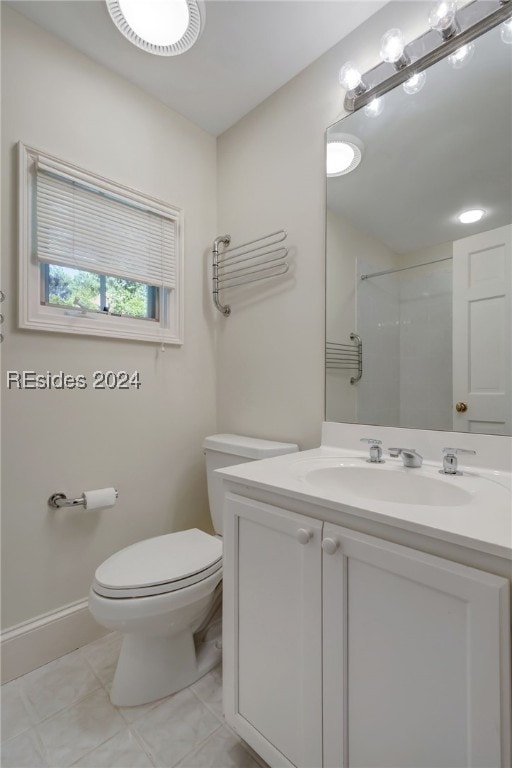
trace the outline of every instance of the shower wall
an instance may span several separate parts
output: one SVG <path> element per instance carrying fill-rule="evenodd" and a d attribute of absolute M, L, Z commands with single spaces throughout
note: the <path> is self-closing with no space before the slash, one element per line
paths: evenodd
<path fill-rule="evenodd" d="M 400 427 L 442 430 L 452 430 L 452 262 L 443 262 L 442 264 L 414 269 L 400 274 Z"/>
<path fill-rule="evenodd" d="M 377 271 L 374 264 L 358 258 L 357 329 L 363 340 L 363 379 L 358 383 L 357 408 L 357 422 L 370 424 L 448 430 L 452 429 L 452 266 L 450 261 L 360 281 L 361 274 Z M 451 242 L 425 252 L 404 255 L 403 263 L 441 258 L 451 254 Z"/>
<path fill-rule="evenodd" d="M 358 257 L 357 262 L 357 296 L 356 301 L 357 333 L 361 336 L 363 345 L 363 375 L 361 381 L 357 383 L 357 422 L 377 425 L 400 426 L 400 283 L 395 274 L 382 276 L 374 279 L 361 280 L 361 275 L 374 272 L 380 268 L 374 263 Z"/>

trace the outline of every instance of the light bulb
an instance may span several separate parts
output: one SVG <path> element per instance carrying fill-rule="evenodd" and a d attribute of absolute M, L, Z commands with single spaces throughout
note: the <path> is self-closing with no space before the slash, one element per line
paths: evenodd
<path fill-rule="evenodd" d="M 371 117 L 376 117 L 380 115 L 383 111 L 384 103 L 382 97 L 378 97 L 372 99 L 364 108 L 364 112 L 366 116 Z"/>
<path fill-rule="evenodd" d="M 505 22 L 501 24 L 500 29 L 501 40 L 506 44 L 512 44 L 512 19 L 510 19 Z"/>
<path fill-rule="evenodd" d="M 402 32 L 399 29 L 395 28 L 386 32 L 381 39 L 380 55 L 384 62 L 395 63 L 400 60 L 403 54 L 405 45 Z"/>
<path fill-rule="evenodd" d="M 361 74 L 353 62 L 347 61 L 341 68 L 339 72 L 339 80 L 340 84 L 345 90 L 352 91 L 356 91 L 362 84 L 362 79 Z"/>
<path fill-rule="evenodd" d="M 359 147 L 346 140 L 341 141 L 331 141 L 327 143 L 326 158 L 326 171 L 328 176 L 338 176 L 348 173 L 353 170 L 359 165 L 362 156 Z"/>
<path fill-rule="evenodd" d="M 468 43 L 470 44 L 463 45 L 452 54 L 448 57 L 448 61 L 453 68 L 456 69 L 462 68 L 464 66 L 470 61 L 473 56 L 475 48 L 474 43 Z"/>
<path fill-rule="evenodd" d="M 411 95 L 418 93 L 423 87 L 426 81 L 426 72 L 421 72 L 413 75 L 402 85 L 403 89 L 406 94 Z"/>
<path fill-rule="evenodd" d="M 458 30 L 458 26 L 456 22 L 457 3 L 452 0 L 442 0 L 434 6 L 429 15 L 429 24 L 432 30 L 439 32 L 445 39 L 452 37 Z"/>
<path fill-rule="evenodd" d="M 459 213 L 458 218 L 461 223 L 468 224 L 474 223 L 480 221 L 484 216 L 486 212 L 482 209 L 472 209 Z"/>

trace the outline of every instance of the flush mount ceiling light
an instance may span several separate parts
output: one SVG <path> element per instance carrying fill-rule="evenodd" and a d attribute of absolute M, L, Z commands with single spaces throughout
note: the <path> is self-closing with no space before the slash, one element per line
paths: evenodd
<path fill-rule="evenodd" d="M 164 56 L 178 55 L 190 49 L 201 33 L 204 19 L 204 5 L 196 0 L 106 0 L 108 10 L 113 21 L 123 35 L 136 46 L 152 54 Z"/>
<path fill-rule="evenodd" d="M 361 148 L 353 137 L 329 141 L 328 140 L 326 152 L 326 172 L 329 177 L 344 175 L 354 170 L 360 164 L 362 156 Z"/>
<path fill-rule="evenodd" d="M 475 223 L 479 221 L 484 217 L 485 213 L 484 209 L 472 209 L 465 211 L 461 212 L 457 217 L 460 222 L 464 224 L 468 224 Z"/>

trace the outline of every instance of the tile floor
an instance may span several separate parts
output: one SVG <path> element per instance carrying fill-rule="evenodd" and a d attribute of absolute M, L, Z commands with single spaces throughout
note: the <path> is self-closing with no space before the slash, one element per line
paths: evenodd
<path fill-rule="evenodd" d="M 254 758 L 247 748 L 225 724 L 221 704 L 221 672 L 219 666 L 190 687 L 155 703 L 129 708 L 114 707 L 110 702 L 108 692 L 114 672 L 121 638 L 113 633 L 3 686 L 1 690 L 2 722 L 1 764 L 3 768 L 63 768 L 69 766 L 79 766 L 91 768 L 175 768 L 259 768 L 262 764 Z"/>

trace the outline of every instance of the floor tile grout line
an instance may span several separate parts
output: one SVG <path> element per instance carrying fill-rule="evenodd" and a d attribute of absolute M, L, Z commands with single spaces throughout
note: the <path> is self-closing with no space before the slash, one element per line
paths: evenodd
<path fill-rule="evenodd" d="M 98 683 L 98 686 L 77 698 L 67 703 L 51 714 L 43 717 L 39 715 L 36 708 L 31 701 L 28 695 L 24 689 L 21 681 L 26 675 L 21 676 L 16 679 L 20 681 L 18 687 L 18 691 L 22 702 L 26 711 L 32 727 L 35 727 L 57 715 L 86 698 L 92 693 L 104 687 L 102 682 L 95 673 L 90 664 L 86 664 Z M 37 668 L 42 669 L 47 665 Z M 71 654 L 65 654 L 62 658 Z M 54 663 L 49 661 L 49 664 Z M 70 653 L 76 653 L 74 651 Z M 86 663 L 88 662 L 84 659 Z"/>
<path fill-rule="evenodd" d="M 128 726 L 128 729 L 145 754 L 148 758 L 154 768 L 157 766 L 157 762 L 156 757 L 148 747 L 142 738 L 135 729 Z"/>
<path fill-rule="evenodd" d="M 190 692 L 194 694 L 194 695 L 199 701 L 202 705 L 206 707 L 211 714 L 215 716 L 217 720 L 219 720 L 223 724 L 225 724 L 225 719 L 223 715 L 219 715 L 217 711 L 207 702 L 200 697 L 192 688 L 189 688 Z"/>
<path fill-rule="evenodd" d="M 83 654 L 83 659 L 86 664 L 92 672 L 95 678 L 98 680 L 101 687 L 106 690 L 107 693 L 109 693 L 105 683 L 101 678 L 87 658 L 85 654 Z"/>
<path fill-rule="evenodd" d="M 191 755 L 200 750 L 210 738 L 212 738 L 222 727 L 221 723 L 219 726 L 213 730 L 210 734 L 201 741 L 196 744 L 184 755 L 180 758 L 179 762 L 169 768 L 180 768 L 185 760 Z"/>

